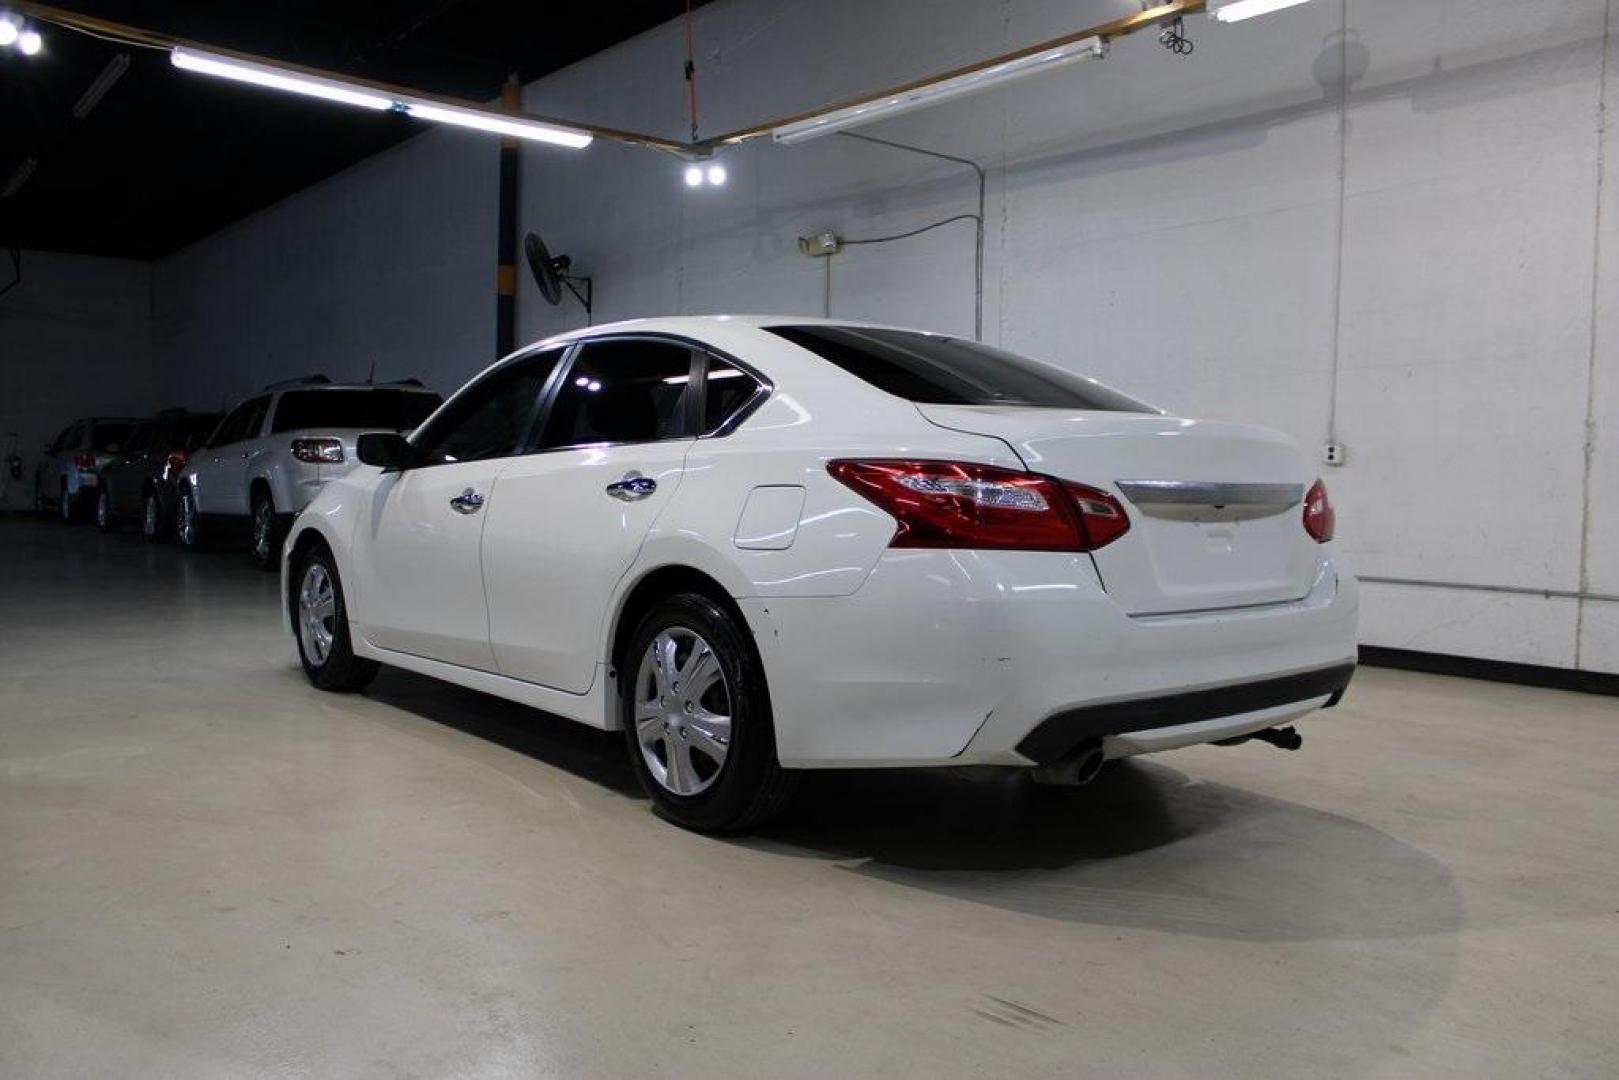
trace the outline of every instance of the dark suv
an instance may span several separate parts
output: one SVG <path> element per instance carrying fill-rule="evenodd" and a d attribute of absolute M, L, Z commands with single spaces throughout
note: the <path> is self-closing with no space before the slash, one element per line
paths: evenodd
<path fill-rule="evenodd" d="M 81 510 L 88 508 L 97 488 L 99 470 L 123 452 L 124 445 L 138 421 L 131 418 L 85 418 L 70 424 L 44 450 L 44 457 L 35 471 L 35 508 L 43 513 L 54 509 L 66 523 L 76 520 Z"/>
<path fill-rule="evenodd" d="M 121 454 L 101 469 L 99 491 L 95 507 L 95 522 L 104 531 L 112 531 L 121 520 L 139 519 L 146 539 L 154 542 L 169 534 L 173 522 L 177 477 L 193 450 L 204 444 L 221 419 L 220 413 L 195 413 L 180 409 L 166 410 L 135 428 Z"/>

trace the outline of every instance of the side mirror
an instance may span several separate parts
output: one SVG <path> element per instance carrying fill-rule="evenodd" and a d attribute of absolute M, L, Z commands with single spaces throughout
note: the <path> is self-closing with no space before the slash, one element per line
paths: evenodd
<path fill-rule="evenodd" d="M 412 458 L 412 446 L 403 436 L 393 432 L 378 432 L 359 435 L 356 445 L 356 455 L 363 464 L 389 469 L 407 468 Z"/>

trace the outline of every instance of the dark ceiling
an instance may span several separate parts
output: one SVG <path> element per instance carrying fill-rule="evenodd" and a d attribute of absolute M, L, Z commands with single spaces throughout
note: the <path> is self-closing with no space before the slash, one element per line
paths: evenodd
<path fill-rule="evenodd" d="M 0 199 L 0 246 L 150 259 L 161 256 L 423 130 L 420 123 L 177 72 L 161 50 L 119 45 L 47 23 L 45 51 L 33 57 L 0 48 L 0 191 L 31 158 L 38 166 L 13 196 Z M 182 38 L 473 100 L 492 100 L 511 71 L 527 82 L 680 15 L 686 0 L 587 0 L 499 3 L 492 0 L 263 0 L 254 3 L 213 0 L 67 0 L 63 7 Z M 119 52 L 129 53 L 129 69 L 84 120 L 74 119 L 74 104 Z M 665 73 L 679 94 L 681 71 Z"/>

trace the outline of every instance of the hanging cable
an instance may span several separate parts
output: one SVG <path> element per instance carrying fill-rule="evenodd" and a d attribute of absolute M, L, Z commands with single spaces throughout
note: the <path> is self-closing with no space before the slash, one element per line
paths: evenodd
<path fill-rule="evenodd" d="M 692 0 L 686 0 L 685 21 L 686 57 L 684 72 L 687 88 L 691 141 L 695 144 L 699 139 L 698 104 L 696 78 Z"/>

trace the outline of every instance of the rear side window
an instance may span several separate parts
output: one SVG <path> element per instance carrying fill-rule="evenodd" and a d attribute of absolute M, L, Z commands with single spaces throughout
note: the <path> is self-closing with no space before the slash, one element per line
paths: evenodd
<path fill-rule="evenodd" d="M 687 435 L 686 394 L 691 379 L 694 352 L 678 342 L 641 339 L 610 339 L 585 344 L 566 375 L 549 414 L 540 446 L 541 450 L 571 446 L 647 442 Z"/>
<path fill-rule="evenodd" d="M 770 332 L 804 348 L 883 391 L 917 404 L 1033 406 L 1111 412 L 1157 412 L 1147 405 L 1089 379 L 1057 367 L 965 339 L 905 331 L 814 325 L 767 328 Z"/>
<path fill-rule="evenodd" d="M 272 426 L 272 433 L 312 429 L 363 428 L 400 431 L 415 428 L 443 402 L 438 395 L 426 392 L 384 388 L 355 389 L 289 390 L 280 397 Z"/>
<path fill-rule="evenodd" d="M 134 424 L 122 423 L 99 423 L 94 426 L 92 433 L 92 450 L 104 452 L 117 452 L 123 449 L 129 440 L 134 428 Z"/>
<path fill-rule="evenodd" d="M 704 391 L 702 430 L 704 434 L 710 434 L 730 423 L 753 399 L 761 384 L 750 374 L 719 358 L 710 356 L 707 361 Z"/>
<path fill-rule="evenodd" d="M 214 434 L 209 445 L 220 446 L 256 437 L 270 399 L 267 395 L 248 400 L 235 408 L 225 419 Z"/>

